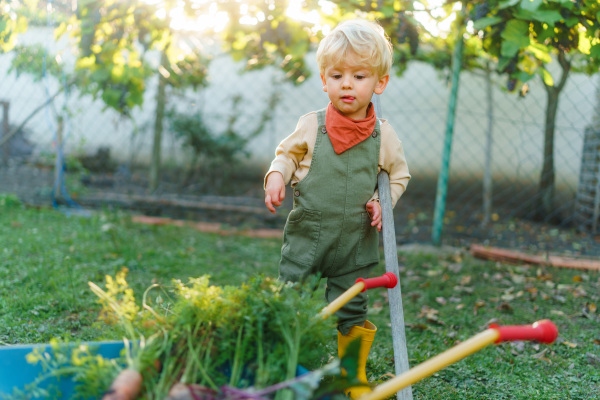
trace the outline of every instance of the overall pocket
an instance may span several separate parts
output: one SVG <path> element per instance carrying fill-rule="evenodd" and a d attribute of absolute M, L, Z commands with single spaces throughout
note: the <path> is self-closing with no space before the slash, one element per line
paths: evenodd
<path fill-rule="evenodd" d="M 297 263 L 307 266 L 312 266 L 316 257 L 321 225 L 321 211 L 302 209 L 293 209 L 288 216 L 284 231 L 282 251 L 282 256 Z"/>
<path fill-rule="evenodd" d="M 369 225 L 371 224 L 371 220 L 367 212 L 363 212 L 361 215 L 361 227 L 359 240 L 357 248 L 356 259 L 356 266 L 364 266 L 379 262 L 379 233 L 376 227 Z"/>

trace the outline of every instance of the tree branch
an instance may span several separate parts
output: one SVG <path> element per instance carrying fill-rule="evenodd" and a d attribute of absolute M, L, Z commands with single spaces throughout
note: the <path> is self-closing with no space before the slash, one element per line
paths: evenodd
<path fill-rule="evenodd" d="M 570 71 L 571 65 L 570 61 L 568 60 L 567 59 L 564 50 L 559 50 L 558 58 L 559 64 L 560 64 L 562 69 L 562 73 L 560 81 L 557 87 L 558 91 L 560 92 L 563 88 L 567 80 Z"/>
<path fill-rule="evenodd" d="M 50 97 L 44 102 L 31 112 L 22 122 L 19 126 L 11 130 L 4 136 L 0 138 L 0 148 L 5 144 L 17 133 L 40 111 L 46 106 L 52 102 L 60 93 L 64 91 L 65 87 L 63 86 L 52 96 Z"/>

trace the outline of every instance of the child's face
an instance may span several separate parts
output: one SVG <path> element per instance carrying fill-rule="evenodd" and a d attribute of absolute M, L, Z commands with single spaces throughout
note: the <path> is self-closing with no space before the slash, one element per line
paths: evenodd
<path fill-rule="evenodd" d="M 372 97 L 373 93 L 379 94 L 383 93 L 390 76 L 379 77 L 373 69 L 369 66 L 353 63 L 353 57 L 349 57 L 346 61 L 326 67 L 324 73 L 321 77 L 323 84 L 323 90 L 328 93 L 329 98 L 332 103 L 341 113 L 350 118 L 355 119 L 366 119 L 367 109 Z"/>

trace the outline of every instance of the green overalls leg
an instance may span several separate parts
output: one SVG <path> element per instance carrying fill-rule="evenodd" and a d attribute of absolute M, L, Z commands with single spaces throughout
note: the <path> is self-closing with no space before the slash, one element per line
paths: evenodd
<path fill-rule="evenodd" d="M 294 207 L 288 217 L 285 227 L 279 273 L 279 279 L 286 281 L 302 281 L 312 274 L 327 278 L 326 299 L 329 303 L 351 287 L 359 277 L 366 278 L 379 261 L 379 235 L 377 229 L 369 225 L 371 221 L 365 207 L 376 189 L 380 146 L 380 129 L 378 120 L 373 134 L 360 143 L 338 155 L 334 151 L 325 126 L 325 109 L 317 112 L 319 126 L 309 173 L 294 188 Z M 366 293 L 361 293 L 336 313 L 340 334 L 346 337 L 354 326 L 373 331 L 377 329 L 362 327 L 366 320 L 368 298 Z"/>

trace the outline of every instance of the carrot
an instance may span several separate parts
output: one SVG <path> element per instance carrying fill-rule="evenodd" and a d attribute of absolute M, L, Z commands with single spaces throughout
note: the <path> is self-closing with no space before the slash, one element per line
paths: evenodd
<path fill-rule="evenodd" d="M 193 400 L 193 397 L 191 395 L 190 390 L 186 384 L 180 383 L 176 383 L 170 390 L 168 394 L 167 400 Z"/>
<path fill-rule="evenodd" d="M 142 377 L 140 373 L 133 369 L 124 369 L 116 377 L 111 385 L 110 389 L 106 392 L 102 398 L 102 400 L 132 400 L 136 398 L 140 391 L 142 383 Z"/>
<path fill-rule="evenodd" d="M 181 383 L 176 383 L 169 392 L 168 397 L 164 400 L 216 400 L 217 393 L 213 390 L 202 386 L 196 385 L 189 385 Z"/>

